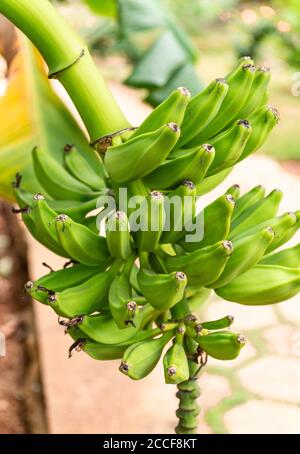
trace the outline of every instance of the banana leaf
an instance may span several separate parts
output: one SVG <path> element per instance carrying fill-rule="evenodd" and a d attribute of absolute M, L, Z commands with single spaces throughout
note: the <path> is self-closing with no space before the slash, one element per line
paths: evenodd
<path fill-rule="evenodd" d="M 89 7 L 93 12 L 102 15 L 110 17 L 115 17 L 117 12 L 117 9 L 116 0 L 83 0 Z"/>
<path fill-rule="evenodd" d="M 138 32 L 144 31 L 155 28 L 166 27 L 167 23 L 165 12 L 162 7 L 161 3 L 156 0 L 117 0 L 118 10 L 118 15 L 120 30 L 120 34 L 123 38 L 127 38 Z"/>
<path fill-rule="evenodd" d="M 10 42 L 3 45 L 3 36 L 7 37 L 11 30 L 7 22 L 1 21 L 0 50 L 8 65 L 7 76 L 7 88 L 4 96 L 0 98 L 0 196 L 13 200 L 13 194 L 11 183 L 16 173 L 20 172 L 23 178 L 22 183 L 23 187 L 32 192 L 38 192 L 39 185 L 34 175 L 31 160 L 31 154 L 32 148 L 38 145 L 44 148 L 56 159 L 62 163 L 63 157 L 63 148 L 68 143 L 75 144 L 80 151 L 87 159 L 92 160 L 92 153 L 85 136 L 70 113 L 52 89 L 46 75 L 46 69 L 39 54 L 23 35 L 15 32 L 11 37 Z"/>

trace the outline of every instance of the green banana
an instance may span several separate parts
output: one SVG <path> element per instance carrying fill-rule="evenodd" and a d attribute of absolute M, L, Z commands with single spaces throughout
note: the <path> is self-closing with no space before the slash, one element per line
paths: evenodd
<path fill-rule="evenodd" d="M 189 101 L 190 97 L 190 93 L 188 89 L 184 87 L 179 87 L 171 93 L 168 98 L 156 107 L 146 118 L 142 123 L 134 132 L 131 137 L 131 139 L 143 134 L 154 131 L 159 128 L 163 125 L 168 123 L 173 122 L 180 126 L 183 120 Z"/>
<path fill-rule="evenodd" d="M 230 239 L 238 236 L 244 232 L 257 225 L 275 216 L 278 210 L 280 203 L 282 199 L 283 195 L 282 191 L 275 189 L 266 197 L 242 212 L 239 216 L 234 219 L 231 225 Z"/>
<path fill-rule="evenodd" d="M 215 292 L 224 299 L 246 305 L 265 305 L 277 303 L 289 299 L 297 294 L 300 289 L 300 268 L 291 268 L 274 265 L 259 265 L 255 266 L 223 287 L 216 289 Z"/>
<path fill-rule="evenodd" d="M 197 340 L 201 348 L 210 356 L 216 359 L 221 360 L 232 360 L 238 357 L 241 350 L 244 346 L 246 341 L 245 336 L 241 334 L 236 334 L 230 331 L 220 331 L 214 332 L 202 336 L 198 336 Z"/>
<path fill-rule="evenodd" d="M 265 189 L 263 186 L 259 185 L 253 188 L 242 196 L 238 198 L 236 202 L 235 209 L 232 216 L 232 220 L 233 220 L 240 216 L 243 212 L 251 206 L 255 205 L 258 202 L 264 198 L 265 194 Z"/>
<path fill-rule="evenodd" d="M 99 273 L 77 286 L 69 288 L 60 292 L 50 293 L 48 297 L 48 303 L 55 311 L 59 315 L 70 318 L 85 314 L 89 315 L 96 311 L 99 311 L 108 308 L 108 295 L 110 286 L 114 278 L 120 267 L 120 262 L 117 260 L 107 271 Z"/>
<path fill-rule="evenodd" d="M 86 315 L 75 318 L 75 322 L 80 329 L 83 332 L 94 341 L 104 344 L 119 344 L 127 341 L 145 327 L 149 321 L 159 313 L 148 304 L 146 304 L 139 312 L 136 317 L 136 322 L 135 326 L 131 325 L 126 329 L 119 329 L 113 318 L 109 315 L 104 314 Z"/>
<path fill-rule="evenodd" d="M 193 182 L 185 179 L 177 189 L 168 194 L 167 203 L 167 207 L 165 204 L 166 221 L 168 224 L 165 223 L 164 230 L 160 239 L 161 244 L 175 243 L 180 238 L 181 238 L 184 232 L 184 226 L 190 223 L 191 219 L 194 219 L 196 207 L 196 188 Z"/>
<path fill-rule="evenodd" d="M 164 205 L 165 201 L 162 193 L 158 191 L 152 191 L 148 197 L 144 198 L 139 215 L 140 225 L 134 236 L 135 242 L 140 252 L 141 251 L 145 251 L 150 252 L 155 250 L 158 246 L 161 235 L 164 227 L 165 219 Z"/>
<path fill-rule="evenodd" d="M 268 220 L 262 223 L 255 226 L 239 235 L 237 238 L 238 239 L 254 234 L 265 228 L 269 227 L 273 229 L 274 233 L 274 240 L 270 244 L 266 250 L 266 254 L 277 248 L 282 244 L 282 236 L 286 235 L 286 232 L 290 230 L 295 224 L 297 220 L 295 213 L 291 212 L 287 212 L 282 215 Z"/>
<path fill-rule="evenodd" d="M 57 234 L 55 227 L 55 218 L 57 217 L 57 213 L 52 209 L 49 206 L 44 198 L 41 194 L 36 194 L 33 198 L 33 205 L 32 210 L 34 218 L 35 225 L 40 234 L 44 237 L 48 244 L 51 245 L 51 250 L 57 254 L 61 256 L 69 258 L 71 257 L 69 254 L 60 243 L 58 239 Z"/>
<path fill-rule="evenodd" d="M 118 275 L 114 279 L 110 287 L 109 294 L 109 308 L 112 316 L 118 328 L 121 329 L 127 328 L 131 325 L 135 326 L 135 319 L 137 314 L 139 310 L 137 303 L 133 299 L 132 294 L 132 290 L 129 278 L 132 266 L 132 260 L 129 260 L 125 266 L 123 271 Z"/>
<path fill-rule="evenodd" d="M 59 200 L 45 199 L 47 203 L 50 208 L 58 213 L 63 213 L 71 217 L 74 221 L 79 222 L 83 221 L 86 215 L 90 212 L 96 209 L 97 205 L 98 197 L 84 202 L 76 200 Z M 34 194 L 31 193 L 20 187 L 14 187 L 14 192 L 17 202 L 22 209 L 25 206 L 32 208 L 33 204 L 33 200 Z"/>
<path fill-rule="evenodd" d="M 184 295 L 184 291 L 187 284 L 187 276 L 182 272 L 178 271 L 167 274 L 156 274 L 150 270 L 142 268 L 138 275 L 138 284 L 144 296 L 149 304 L 159 311 L 164 311 L 168 310 L 180 301 L 181 301 Z"/>
<path fill-rule="evenodd" d="M 230 128 L 219 134 L 212 139 L 210 141 L 216 151 L 214 159 L 206 174 L 210 176 L 215 174 L 229 167 L 232 167 L 241 155 L 252 134 L 252 127 L 248 120 L 237 120 Z"/>
<path fill-rule="evenodd" d="M 225 79 L 229 88 L 226 96 L 216 116 L 196 138 L 193 140 L 199 144 L 207 141 L 216 135 L 230 124 L 237 115 L 240 119 L 239 113 L 243 108 L 249 95 L 254 78 L 255 70 L 253 62 L 248 56 L 239 61 L 237 65 L 234 69 Z"/>
<path fill-rule="evenodd" d="M 224 194 L 218 198 L 213 202 L 204 208 L 204 210 L 198 214 L 195 222 L 197 223 L 197 219 L 203 219 L 203 239 L 199 241 L 186 241 L 186 236 L 179 241 L 180 246 L 187 252 L 192 252 L 203 247 L 217 243 L 218 241 L 225 240 L 229 235 L 231 223 L 231 219 L 235 206 L 235 199 L 229 194 Z M 219 222 L 221 218 L 223 222 Z M 190 233 L 193 234 L 195 230 Z"/>
<path fill-rule="evenodd" d="M 184 347 L 181 343 L 175 341 L 173 345 L 168 349 L 163 358 L 164 373 L 165 379 L 166 384 L 177 384 L 185 381 L 189 379 L 189 368 L 188 361 Z"/>
<path fill-rule="evenodd" d="M 287 228 L 285 232 L 278 233 L 277 235 L 276 244 L 276 248 L 277 248 L 289 241 L 292 237 L 296 234 L 300 227 L 300 210 L 299 210 L 294 213 L 288 213 L 290 214 L 290 218 L 293 217 L 294 221 L 296 218 L 296 222 L 290 224 Z"/>
<path fill-rule="evenodd" d="M 241 190 L 239 185 L 237 184 L 235 184 L 228 188 L 228 189 L 225 194 L 226 195 L 231 195 L 235 201 L 237 199 L 241 196 L 240 195 Z"/>
<path fill-rule="evenodd" d="M 98 154 L 92 150 L 91 151 L 94 155 L 94 159 L 98 160 L 97 164 L 92 167 L 89 163 L 76 148 L 74 145 L 67 145 L 64 149 L 64 162 L 67 169 L 74 178 L 89 187 L 93 190 L 98 191 L 105 187 L 105 179 L 104 167 L 102 162 Z"/>
<path fill-rule="evenodd" d="M 279 114 L 277 109 L 274 106 L 268 105 L 262 107 L 257 111 L 252 114 L 248 119 L 252 127 L 252 133 L 236 163 L 241 161 L 251 154 L 258 150 L 265 141 L 272 130 L 279 121 Z"/>
<path fill-rule="evenodd" d="M 76 179 L 53 158 L 43 149 L 37 147 L 32 150 L 32 157 L 35 173 L 40 183 L 49 195 L 55 199 L 62 200 L 60 199 L 69 200 L 79 200 L 84 201 L 97 196 L 97 193 L 93 193 L 89 187 Z"/>
<path fill-rule="evenodd" d="M 56 271 L 51 272 L 45 275 L 33 282 L 30 281 L 25 284 L 25 291 L 35 299 L 47 305 L 47 300 L 49 292 L 60 292 L 71 287 L 78 286 L 98 273 L 105 271 L 105 267 L 91 267 L 80 264 L 75 264 L 74 266 Z"/>
<path fill-rule="evenodd" d="M 205 144 L 190 150 L 179 150 L 183 152 L 178 156 L 164 161 L 161 165 L 148 175 L 144 179 L 145 184 L 149 187 L 157 189 L 175 188 L 182 181 L 186 179 L 190 180 L 197 184 L 202 181 L 214 159 L 215 151 L 213 147 L 209 144 Z"/>
<path fill-rule="evenodd" d="M 234 320 L 234 317 L 230 315 L 225 316 L 220 319 L 206 322 L 201 322 L 202 329 L 203 328 L 209 330 L 218 330 L 230 327 L 232 324 Z"/>
<path fill-rule="evenodd" d="M 269 66 L 263 66 L 256 69 L 253 82 L 251 88 L 248 98 L 243 108 L 239 113 L 239 118 L 248 118 L 252 114 L 256 112 L 261 106 L 267 103 L 269 95 L 268 87 L 270 83 L 271 77 L 271 72 Z"/>
<path fill-rule="evenodd" d="M 111 256 L 117 258 L 121 258 L 125 260 L 130 256 L 132 252 L 131 247 L 131 238 L 129 224 L 127 217 L 125 212 L 121 211 L 115 211 L 109 218 L 106 224 L 106 237 L 108 249 Z"/>
<path fill-rule="evenodd" d="M 106 152 L 104 161 L 107 170 L 111 178 L 117 183 L 123 183 L 142 178 L 151 172 L 163 162 L 178 140 L 180 133 L 180 127 L 175 123 L 169 123 L 154 131 L 143 134 L 117 146 L 109 147 Z"/>
<path fill-rule="evenodd" d="M 162 335 L 160 338 L 147 340 L 134 344 L 125 351 L 122 362 L 119 369 L 123 373 L 132 379 L 137 380 L 142 379 L 152 372 L 159 360 L 165 346 L 171 339 L 174 334 L 169 332 Z"/>
<path fill-rule="evenodd" d="M 181 126 L 182 133 L 178 143 L 179 147 L 187 144 L 188 147 L 193 146 L 188 143 L 193 142 L 193 138 L 203 133 L 205 129 L 217 114 L 228 92 L 228 86 L 225 79 L 220 78 L 214 80 L 202 91 L 190 100 L 183 122 Z M 201 143 L 196 139 L 197 144 Z"/>
<path fill-rule="evenodd" d="M 71 220 L 68 216 L 61 214 L 56 217 L 54 224 L 56 228 L 58 239 L 63 248 L 67 251 L 70 257 L 75 260 L 86 265 L 93 266 L 101 265 L 103 263 L 109 263 L 110 259 L 109 251 L 108 251 L 106 239 L 93 232 L 87 227 Z"/>
<path fill-rule="evenodd" d="M 206 286 L 217 280 L 223 271 L 227 262 L 232 254 L 233 250 L 233 246 L 231 242 L 227 241 L 221 241 L 213 245 L 206 247 L 185 255 L 173 257 L 170 256 L 165 259 L 165 263 L 166 267 L 169 271 L 173 271 L 175 269 L 181 269 L 188 277 L 189 285 L 193 285 L 194 281 L 196 286 Z"/>
<path fill-rule="evenodd" d="M 118 359 L 122 358 L 128 346 L 142 341 L 156 337 L 164 331 L 168 331 L 176 328 L 176 324 L 168 324 L 162 329 L 158 328 L 139 331 L 128 340 L 117 344 L 104 344 L 98 343 L 87 337 L 87 335 L 77 327 L 69 328 L 68 332 L 75 341 L 76 347 L 78 346 L 78 339 L 80 342 L 80 349 L 86 353 L 94 359 L 99 360 L 111 360 Z M 71 353 L 74 347 L 72 345 L 69 353 Z"/>
<path fill-rule="evenodd" d="M 300 268 L 300 242 L 297 245 L 287 249 L 282 250 L 278 252 L 270 254 L 264 257 L 260 262 L 260 264 L 274 265 L 295 268 Z"/>
<path fill-rule="evenodd" d="M 268 247 L 274 239 L 274 232 L 272 228 L 268 227 L 255 234 L 241 238 L 234 242 L 234 250 L 231 258 L 227 263 L 220 277 L 209 286 L 212 288 L 216 288 L 224 286 L 234 279 L 248 270 L 260 261 Z"/>

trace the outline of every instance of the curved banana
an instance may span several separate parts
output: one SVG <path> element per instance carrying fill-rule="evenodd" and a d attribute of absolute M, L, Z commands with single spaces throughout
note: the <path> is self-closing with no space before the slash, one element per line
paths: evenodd
<path fill-rule="evenodd" d="M 117 183 L 123 183 L 139 179 L 150 173 L 163 162 L 178 140 L 180 133 L 180 127 L 175 123 L 169 123 L 152 132 L 146 133 L 129 140 L 126 142 L 116 146 L 110 147 L 106 151 L 104 160 L 106 168 L 111 178 Z"/>
<path fill-rule="evenodd" d="M 251 206 L 255 205 L 258 202 L 264 198 L 265 194 L 265 189 L 262 185 L 258 185 L 240 197 L 236 201 L 235 208 L 232 216 L 232 220 L 233 220 L 238 217 L 247 209 Z"/>
<path fill-rule="evenodd" d="M 205 207 L 204 210 L 197 215 L 195 222 L 197 225 L 197 218 L 200 224 L 202 218 L 203 226 L 203 239 L 199 241 L 187 241 L 185 236 L 179 242 L 180 246 L 187 252 L 192 252 L 203 247 L 217 243 L 218 241 L 225 240 L 229 235 L 231 223 L 231 219 L 235 206 L 235 201 L 233 197 L 227 193 L 218 198 L 213 202 Z M 196 230 L 193 230 L 189 233 L 194 234 Z M 219 222 L 221 218 L 223 222 Z"/>
<path fill-rule="evenodd" d="M 216 359 L 221 360 L 232 360 L 238 357 L 241 350 L 244 346 L 246 341 L 245 336 L 241 334 L 236 334 L 230 331 L 219 331 L 200 336 L 202 335 L 198 336 L 197 340 L 201 348 L 210 356 Z"/>
<path fill-rule="evenodd" d="M 139 251 L 143 251 L 150 252 L 155 250 L 158 246 L 161 235 L 163 231 L 165 220 L 164 202 L 164 197 L 162 193 L 158 191 L 152 191 L 149 196 L 144 199 L 141 209 L 141 212 L 137 215 L 140 221 L 138 230 L 135 232 L 134 237 L 135 242 Z M 133 219 L 131 215 L 131 223 Z"/>
<path fill-rule="evenodd" d="M 105 176 L 104 167 L 102 162 L 99 156 L 95 151 L 91 149 L 91 154 L 92 152 L 97 163 L 93 168 L 88 161 L 81 154 L 74 145 L 67 145 L 64 149 L 64 162 L 67 169 L 74 178 L 79 181 L 91 188 L 92 190 L 99 191 L 105 187 Z"/>
<path fill-rule="evenodd" d="M 63 248 L 67 251 L 70 257 L 75 260 L 86 265 L 95 266 L 103 264 L 103 262 L 108 264 L 111 260 L 107 246 L 106 239 L 93 232 L 87 227 L 71 220 L 68 216 L 61 214 L 56 217 L 54 224 L 56 228 L 58 239 Z"/>
<path fill-rule="evenodd" d="M 265 305 L 277 303 L 289 299 L 295 295 L 300 291 L 300 268 L 291 268 L 274 265 L 262 265 L 258 264 L 223 287 L 216 289 L 215 292 L 224 299 L 246 305 Z"/>
<path fill-rule="evenodd" d="M 189 368 L 188 361 L 184 347 L 182 344 L 175 341 L 173 345 L 168 349 L 163 358 L 164 374 L 166 384 L 177 384 L 185 381 L 189 379 Z"/>
<path fill-rule="evenodd" d="M 237 184 L 235 184 L 228 188 L 228 189 L 225 194 L 226 195 L 231 195 L 235 201 L 237 199 L 241 196 L 240 195 L 241 189 L 239 185 Z"/>
<path fill-rule="evenodd" d="M 215 156 L 213 161 L 207 172 L 208 177 L 209 176 L 213 175 L 229 167 L 232 167 L 241 155 L 247 143 L 250 139 L 252 132 L 251 123 L 247 120 L 238 120 L 227 130 L 219 134 L 210 140 L 211 143 L 215 149 Z"/>
<path fill-rule="evenodd" d="M 61 164 L 56 161 L 51 155 L 41 148 L 35 147 L 32 152 L 32 157 L 35 173 L 40 183 L 49 195 L 55 199 L 62 200 L 60 199 L 71 200 L 79 200 L 84 201 L 97 196 L 88 186 L 82 183 L 69 174 L 67 170 L 63 168 Z"/>
<path fill-rule="evenodd" d="M 150 270 L 142 268 L 138 275 L 138 284 L 144 296 L 149 304 L 159 311 L 164 311 L 168 310 L 180 301 L 181 301 L 184 295 L 184 291 L 187 284 L 187 276 L 182 272 L 178 271 L 167 274 L 156 274 Z"/>
<path fill-rule="evenodd" d="M 190 100 L 181 128 L 182 133 L 177 145 L 180 146 L 193 147 L 201 144 L 197 137 L 203 133 L 208 125 L 216 116 L 228 92 L 228 86 L 225 79 L 220 78 L 214 80 L 202 91 Z"/>
<path fill-rule="evenodd" d="M 82 315 L 89 315 L 96 311 L 100 311 L 104 309 L 108 310 L 108 295 L 110 286 L 114 278 L 120 267 L 120 262 L 116 261 L 107 271 L 99 273 L 77 286 L 69 288 L 60 292 L 51 292 L 48 297 L 48 303 L 55 311 L 59 315 L 70 318 Z"/>
<path fill-rule="evenodd" d="M 223 271 L 227 262 L 232 254 L 233 250 L 233 244 L 229 241 L 221 241 L 213 245 L 206 247 L 184 255 L 174 257 L 168 256 L 165 260 L 165 264 L 168 270 L 171 271 L 178 269 L 182 270 L 188 277 L 188 281 L 191 286 L 194 283 L 199 286 L 205 286 L 217 280 Z"/>
<path fill-rule="evenodd" d="M 142 123 L 134 132 L 131 136 L 131 139 L 143 134 L 154 131 L 164 125 L 168 123 L 173 122 L 180 126 L 181 126 L 184 117 L 190 98 L 190 93 L 188 89 L 184 87 L 179 87 L 171 93 L 168 98 L 156 107 L 146 118 Z"/>
<path fill-rule="evenodd" d="M 215 151 L 213 147 L 209 144 L 205 144 L 190 150 L 180 150 L 180 155 L 171 159 L 168 159 L 164 162 L 152 172 L 144 178 L 144 182 L 148 187 L 158 189 L 168 189 L 176 187 L 182 181 L 185 179 L 193 181 L 196 185 L 202 181 L 214 159 Z"/>
<path fill-rule="evenodd" d="M 290 248 L 285 249 L 275 253 L 270 254 L 264 257 L 260 262 L 260 264 L 274 265 L 287 267 L 298 268 L 300 267 L 300 242 L 297 245 Z"/>
<path fill-rule="evenodd" d="M 132 379 L 138 380 L 143 378 L 152 372 L 159 360 L 165 345 L 170 341 L 173 336 L 173 332 L 163 334 L 160 338 L 147 340 L 134 344 L 125 351 L 122 362 L 119 369 L 120 371 Z"/>
<path fill-rule="evenodd" d="M 216 281 L 209 285 L 209 287 L 214 288 L 222 287 L 257 264 L 264 255 L 268 247 L 274 239 L 275 233 L 271 227 L 268 227 L 255 234 L 244 237 L 234 242 L 234 248 L 231 259 L 227 262 L 221 276 Z"/>

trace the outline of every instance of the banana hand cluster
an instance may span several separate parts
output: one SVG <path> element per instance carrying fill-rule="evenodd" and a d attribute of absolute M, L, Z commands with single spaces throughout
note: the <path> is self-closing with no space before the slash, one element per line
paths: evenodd
<path fill-rule="evenodd" d="M 98 141 L 97 151 L 92 150 L 88 161 L 76 146 L 66 145 L 59 162 L 38 147 L 32 151 L 34 169 L 41 186 L 40 194 L 31 194 L 24 189 L 19 174 L 13 185 L 21 216 L 32 235 L 49 249 L 68 260 L 71 266 L 49 273 L 34 282 L 26 282 L 25 292 L 54 310 L 73 341 L 70 352 L 81 349 L 93 358 L 100 360 L 121 359 L 120 371 L 136 381 L 151 373 L 162 355 L 166 383 L 177 384 L 185 412 L 189 409 L 188 396 L 190 378 L 195 378 L 204 354 L 222 360 L 231 360 L 237 357 L 245 342 L 244 336 L 228 329 L 234 320 L 232 316 L 202 322 L 193 314 L 212 291 L 224 299 L 246 305 L 273 304 L 290 298 L 300 291 L 300 245 L 277 252 L 277 248 L 293 237 L 300 225 L 300 212 L 278 214 L 282 193 L 277 188 L 268 194 L 261 185 L 241 195 L 239 186 L 235 184 L 198 214 L 196 207 L 197 196 L 210 190 L 226 177 L 234 165 L 259 148 L 278 121 L 278 111 L 268 103 L 269 68 L 264 67 L 256 69 L 252 60 L 247 57 L 240 60 L 227 77 L 214 80 L 207 88 L 192 98 L 187 88 L 179 87 L 135 129 L 117 132 Z M 105 235 L 100 235 L 95 209 L 105 210 L 108 195 L 115 201 L 105 221 Z M 127 189 L 127 196 L 141 197 L 148 203 L 124 210 L 119 189 Z M 132 221 L 134 215 L 141 228 L 135 231 Z M 195 417 L 197 410 L 193 405 L 191 417 Z M 202 223 L 202 229 L 200 236 L 196 227 Z"/>

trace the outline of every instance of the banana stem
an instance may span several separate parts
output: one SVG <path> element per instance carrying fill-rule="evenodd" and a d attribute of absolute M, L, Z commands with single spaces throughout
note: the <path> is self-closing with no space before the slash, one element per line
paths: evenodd
<path fill-rule="evenodd" d="M 39 49 L 49 68 L 49 77 L 59 79 L 72 99 L 90 135 L 90 141 L 94 142 L 101 137 L 130 126 L 120 109 L 103 79 L 95 66 L 87 48 L 72 29 L 64 20 L 48 0 L 0 0 L 0 12 L 15 24 L 33 43 Z"/>
<path fill-rule="evenodd" d="M 175 429 L 176 434 L 194 434 L 198 433 L 198 416 L 200 412 L 200 408 L 197 402 L 197 400 L 200 395 L 200 389 L 197 381 L 199 376 L 199 373 L 202 367 L 198 362 L 197 345 L 193 339 L 186 337 L 185 339 L 184 346 L 189 365 L 190 375 L 188 380 L 177 385 L 178 390 L 176 396 L 179 400 L 178 408 L 176 411 L 176 415 L 179 421 Z M 173 318 L 179 320 L 183 320 L 191 314 L 187 301 L 184 299 L 171 308 L 171 313 Z"/>

